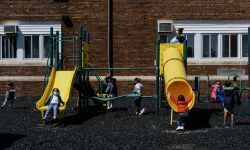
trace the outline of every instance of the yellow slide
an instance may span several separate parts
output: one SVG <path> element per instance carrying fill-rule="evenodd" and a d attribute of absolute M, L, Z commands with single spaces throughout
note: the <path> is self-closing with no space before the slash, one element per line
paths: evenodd
<path fill-rule="evenodd" d="M 183 58 L 183 44 L 169 44 L 163 43 L 161 44 L 160 45 L 160 75 L 164 76 L 165 86 L 165 93 L 167 96 L 167 100 L 171 108 L 176 112 L 181 112 L 174 101 L 175 100 L 171 99 L 172 96 L 176 100 L 179 95 L 183 95 L 186 99 L 191 99 L 191 100 L 188 104 L 189 110 L 190 108 L 191 110 L 194 105 L 195 101 L 195 95 L 192 89 L 192 88 L 187 81 L 186 72 L 184 65 Z"/>
<path fill-rule="evenodd" d="M 50 76 L 49 81 L 45 90 L 41 98 L 37 101 L 36 106 L 37 109 L 41 111 L 42 117 L 44 117 L 44 110 L 45 112 L 48 108 L 48 106 L 44 106 L 44 104 L 48 99 L 51 94 L 52 96 L 52 92 L 53 88 L 58 88 L 60 92 L 60 95 L 62 99 L 65 103 L 65 105 L 61 105 L 59 108 L 59 112 L 61 112 L 65 110 L 67 103 L 69 99 L 70 94 L 73 83 L 74 77 L 75 77 L 76 69 L 72 71 L 56 71 L 55 68 L 53 68 Z"/>

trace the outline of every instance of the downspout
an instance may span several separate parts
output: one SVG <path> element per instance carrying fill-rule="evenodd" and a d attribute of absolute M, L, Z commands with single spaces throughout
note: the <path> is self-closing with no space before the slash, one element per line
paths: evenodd
<path fill-rule="evenodd" d="M 108 0 L 108 66 L 109 68 L 113 68 L 113 0 Z M 109 69 L 109 76 L 113 76 L 113 70 L 111 69 Z"/>
<path fill-rule="evenodd" d="M 248 108 L 247 115 L 250 115 L 250 88 L 249 90 L 250 84 L 250 27 L 248 27 Z"/>

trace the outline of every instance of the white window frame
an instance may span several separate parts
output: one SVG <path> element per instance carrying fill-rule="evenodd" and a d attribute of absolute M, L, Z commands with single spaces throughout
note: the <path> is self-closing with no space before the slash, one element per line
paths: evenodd
<path fill-rule="evenodd" d="M 1 55 L 0 54 L 1 57 L 0 58 L 4 60 L 13 60 L 17 59 L 18 55 L 17 57 L 17 42 L 16 45 L 16 58 L 2 58 L 3 54 L 2 54 L 2 40 L 4 36 L 8 37 L 6 36 L 8 35 L 2 35 L 4 34 L 0 35 L 1 36 L 1 40 L 0 45 L 1 43 L 0 48 L 1 46 L 1 53 L 0 51 Z M 17 36 L 16 38 L 16 43 L 17 41 Z M 10 46 L 10 45 L 9 44 L 9 46 Z"/>
<path fill-rule="evenodd" d="M 229 45 L 229 56 L 227 57 L 223 57 L 223 54 L 221 56 L 222 59 L 233 59 L 237 58 L 240 59 L 241 57 L 239 54 L 241 49 L 240 49 L 239 45 L 241 45 L 239 44 L 243 42 L 239 40 L 241 39 L 239 38 L 240 34 L 236 34 L 237 42 L 237 57 L 232 57 L 231 54 L 231 35 L 233 34 L 222 34 L 222 37 L 221 41 L 223 42 L 222 38 L 223 39 L 223 35 L 225 35 L 229 36 L 228 47 Z M 221 53 L 223 53 L 223 44 L 221 42 Z"/>
<path fill-rule="evenodd" d="M 25 39 L 26 36 L 30 37 L 37 36 L 39 37 L 39 57 L 37 58 L 32 58 L 34 57 L 29 58 L 25 58 L 25 41 L 22 42 L 24 42 L 24 59 L 39 59 L 44 60 L 42 59 L 47 59 L 46 56 L 45 58 L 43 53 L 44 47 L 44 37 L 47 36 L 49 37 L 49 35 L 25 35 L 24 36 L 24 41 Z M 31 46 L 33 44 L 31 40 Z"/>
<path fill-rule="evenodd" d="M 50 34 L 50 28 L 53 27 L 53 31 L 55 35 L 58 30 L 60 34 L 61 32 L 61 22 L 55 21 L 29 21 L 6 21 L 8 20 L 0 22 L 0 39 L 1 41 L 2 39 L 2 35 L 5 35 L 4 30 L 4 26 L 7 25 L 17 25 L 18 27 L 17 40 L 17 58 L 6 58 L 2 59 L 2 49 L 1 47 L 0 49 L 0 65 L 3 64 L 15 64 L 30 63 L 34 64 L 36 63 L 46 65 L 47 59 L 48 58 L 44 58 L 43 51 L 44 47 L 43 46 L 43 37 L 45 36 L 49 36 Z M 24 37 L 25 36 L 31 36 L 39 36 L 39 58 L 25 58 Z M 61 49 L 61 45 L 59 41 L 59 52 Z M 2 43 L 2 41 L 0 43 L 0 48 Z"/>
<path fill-rule="evenodd" d="M 218 59 L 219 57 L 219 49 L 218 38 L 219 38 L 218 34 L 216 34 L 217 36 L 217 57 L 211 57 L 211 51 L 212 39 L 212 35 L 214 34 L 202 34 L 202 59 Z M 209 56 L 208 57 L 204 57 L 203 55 L 204 53 L 203 44 L 204 46 L 203 39 L 204 36 L 209 36 Z"/>
<path fill-rule="evenodd" d="M 177 28 L 182 27 L 180 28 L 184 28 L 184 34 L 195 34 L 194 53 L 194 58 L 188 57 L 188 62 L 195 63 L 205 62 L 206 64 L 209 63 L 224 63 L 228 62 L 237 63 L 247 62 L 247 57 L 242 57 L 242 35 L 246 34 L 248 33 L 248 29 L 250 22 L 250 20 L 176 20 L 173 25 Z M 204 58 L 203 55 L 203 43 L 202 35 L 204 34 L 218 34 L 218 57 L 212 57 Z M 222 57 L 222 35 L 224 34 L 237 34 L 237 57 L 225 58 Z"/>
<path fill-rule="evenodd" d="M 30 40 L 31 44 L 31 50 L 30 48 L 31 57 L 30 58 L 26 58 L 24 54 L 24 57 L 26 59 L 41 59 L 41 54 L 40 56 L 41 50 L 41 44 L 40 46 L 41 42 L 40 43 L 41 39 L 40 37 L 42 36 L 38 35 L 24 35 L 24 52 L 26 52 L 25 49 L 26 49 L 25 44 L 25 37 L 30 37 L 31 41 Z M 38 58 L 34 58 L 33 55 L 33 38 L 34 36 L 38 36 L 39 49 L 38 47 L 39 51 L 39 57 Z"/>
<path fill-rule="evenodd" d="M 240 55 L 241 57 L 247 59 L 249 57 L 245 56 L 247 57 L 243 57 L 243 42 L 242 44 L 243 40 L 243 35 L 249 36 L 247 35 L 249 34 L 242 34 L 239 36 L 240 42 L 241 40 L 240 45 L 240 50 L 241 48 L 240 53 L 241 51 Z M 248 50 L 247 49 L 247 51 L 248 51 Z"/>

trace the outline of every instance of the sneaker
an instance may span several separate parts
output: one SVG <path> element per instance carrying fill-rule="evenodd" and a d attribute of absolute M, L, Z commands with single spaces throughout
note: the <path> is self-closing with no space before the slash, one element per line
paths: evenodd
<path fill-rule="evenodd" d="M 176 129 L 176 131 L 183 131 L 184 130 L 184 126 L 178 126 Z"/>
<path fill-rule="evenodd" d="M 145 108 L 142 108 L 140 111 L 139 115 L 141 115 L 145 112 Z"/>
<path fill-rule="evenodd" d="M 182 127 L 180 126 L 179 125 L 176 129 L 176 131 L 180 131 Z"/>
<path fill-rule="evenodd" d="M 56 120 L 58 118 L 54 116 L 53 119 L 54 120 Z"/>
<path fill-rule="evenodd" d="M 110 102 L 107 107 L 107 109 L 111 109 L 112 107 L 112 103 Z"/>
<path fill-rule="evenodd" d="M 44 117 L 41 119 L 45 121 L 45 120 L 48 118 Z"/>

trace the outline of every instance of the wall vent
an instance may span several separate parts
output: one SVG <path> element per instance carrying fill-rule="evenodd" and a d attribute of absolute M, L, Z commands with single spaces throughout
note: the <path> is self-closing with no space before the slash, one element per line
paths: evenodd
<path fill-rule="evenodd" d="M 4 33 L 9 34 L 17 33 L 18 31 L 18 26 L 16 25 L 6 25 L 8 26 L 4 26 Z"/>
<path fill-rule="evenodd" d="M 169 20 L 161 20 L 159 21 L 158 22 L 158 32 L 171 33 L 173 29 L 173 22 Z"/>

